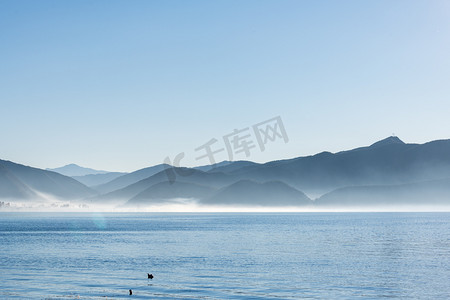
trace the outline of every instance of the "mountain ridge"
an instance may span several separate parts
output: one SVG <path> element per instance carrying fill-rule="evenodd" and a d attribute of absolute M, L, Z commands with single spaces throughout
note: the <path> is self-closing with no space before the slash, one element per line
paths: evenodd
<path fill-rule="evenodd" d="M 48 171 L 52 171 L 63 175 L 72 177 L 75 176 L 81 176 L 99 174 L 111 173 L 107 171 L 97 170 L 90 168 L 83 167 L 73 163 L 61 167 L 53 168 L 49 168 L 45 169 Z"/>
<path fill-rule="evenodd" d="M 72 178 L 55 172 L 40 169 L 15 163 L 10 161 L 0 160 L 0 165 L 3 175 L 2 186 L 0 189 L 0 196 L 7 194 L 5 193 L 23 194 L 23 197 L 14 197 L 23 200 L 38 199 L 42 199 L 42 195 L 48 195 L 63 199 L 81 199 L 85 197 L 95 195 L 94 191 Z"/>
<path fill-rule="evenodd" d="M 239 205 L 245 202 L 245 194 L 250 200 L 257 196 L 265 200 L 269 194 L 276 200 L 277 196 L 270 189 L 279 190 L 279 195 L 286 194 L 287 203 L 295 203 L 294 199 L 316 198 L 318 205 L 332 196 L 336 198 L 345 191 L 350 191 L 348 195 L 356 195 L 360 192 L 389 196 L 389 186 L 398 186 L 394 189 L 401 190 L 403 185 L 412 184 L 411 189 L 427 188 L 430 192 L 434 191 L 425 184 L 414 184 L 420 182 L 441 180 L 450 177 L 450 139 L 435 140 L 422 144 L 405 143 L 394 135 L 367 146 L 333 153 L 325 151 L 313 155 L 273 161 L 262 164 L 246 161 L 225 161 L 209 167 L 205 166 L 193 168 L 175 167 L 164 164 L 149 167 L 126 174 L 115 174 L 116 178 L 106 183 L 89 188 L 73 179 L 57 173 L 29 167 L 5 161 L 0 161 L 0 198 L 12 195 L 17 198 L 37 198 L 44 194 L 51 194 L 65 199 L 80 198 L 81 193 L 87 201 L 98 203 L 111 203 L 116 200 L 124 203 L 134 199 L 131 203 L 138 200 L 143 203 L 157 199 L 184 198 L 195 198 L 201 204 L 209 204 L 230 202 Z M 446 189 L 440 189 L 440 196 L 446 198 Z M 265 191 L 262 195 L 252 189 Z M 309 198 L 305 195 L 318 195 Z M 262 205 L 255 202 L 251 205 Z M 206 194 L 214 190 L 210 196 Z M 34 175 L 39 179 L 35 182 Z M 59 184 L 51 183 L 56 180 Z M 237 204 L 235 199 L 240 199 Z M 95 176 L 107 176 L 100 174 Z"/>

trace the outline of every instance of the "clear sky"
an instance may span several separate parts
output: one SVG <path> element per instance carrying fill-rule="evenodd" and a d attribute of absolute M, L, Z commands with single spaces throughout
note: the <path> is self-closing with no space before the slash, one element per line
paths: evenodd
<path fill-rule="evenodd" d="M 187 152 L 182 164 L 195 165 L 207 163 L 193 150 L 216 137 L 218 147 L 224 135 L 280 115 L 289 138 L 288 144 L 279 139 L 268 145 L 264 152 L 254 148 L 249 158 L 242 153 L 234 158 L 264 161 L 308 155 L 327 150 L 332 152 L 370 144 L 394 133 L 406 142 L 420 142 L 450 138 L 450 0 L 329 1 L 249 1 L 42 1 L 0 0 L 0 158 L 43 168 L 75 163 L 94 168 L 115 171 L 130 171 L 162 162 L 166 156 L 172 157 L 181 152 Z M 217 160 L 227 159 L 223 154 Z"/>

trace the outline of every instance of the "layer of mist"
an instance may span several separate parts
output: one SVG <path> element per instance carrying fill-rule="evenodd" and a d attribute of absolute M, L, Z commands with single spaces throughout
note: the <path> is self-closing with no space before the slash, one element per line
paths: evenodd
<path fill-rule="evenodd" d="M 41 201 L 33 202 L 33 205 L 28 202 L 0 202 L 0 212 L 78 212 L 82 213 L 107 212 L 125 212 L 148 213 L 176 212 L 185 213 L 227 212 L 234 213 L 243 212 L 266 213 L 283 213 L 290 212 L 294 213 L 321 212 L 325 213 L 354 212 L 450 212 L 450 205 L 393 205 L 385 206 L 381 205 L 367 206 L 352 206 L 338 207 L 316 206 L 314 205 L 302 207 L 294 206 L 254 206 L 206 205 L 201 204 L 195 199 L 173 199 L 169 202 L 157 204 L 133 206 L 114 204 L 88 204 L 74 203 L 66 201 L 54 201 L 56 202 Z"/>

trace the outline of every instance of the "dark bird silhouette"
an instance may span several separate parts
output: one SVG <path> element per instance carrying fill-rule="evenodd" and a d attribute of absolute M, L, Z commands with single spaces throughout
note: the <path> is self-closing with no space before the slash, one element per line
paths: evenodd
<path fill-rule="evenodd" d="M 133 293 L 131 289 L 129 291 L 129 295 L 132 295 Z"/>
<path fill-rule="evenodd" d="M 153 279 L 154 277 L 152 274 L 148 273 L 147 272 L 148 276 L 148 279 Z"/>

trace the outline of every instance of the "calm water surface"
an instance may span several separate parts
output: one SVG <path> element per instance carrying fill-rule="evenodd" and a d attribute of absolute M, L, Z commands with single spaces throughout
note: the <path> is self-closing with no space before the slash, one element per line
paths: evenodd
<path fill-rule="evenodd" d="M 0 213 L 0 299 L 229 299 L 290 299 L 309 298 L 314 299 L 385 298 L 450 299 L 450 213 L 315 213 L 293 214 L 146 214 Z M 156 275 L 153 280 L 147 280 L 147 271 Z M 133 289 L 133 296 L 128 296 L 128 289 Z"/>

